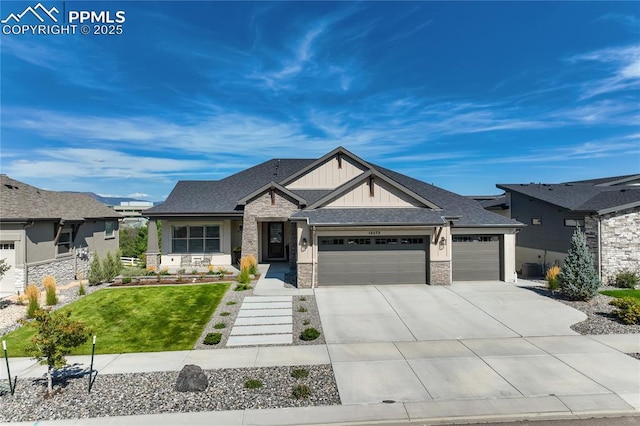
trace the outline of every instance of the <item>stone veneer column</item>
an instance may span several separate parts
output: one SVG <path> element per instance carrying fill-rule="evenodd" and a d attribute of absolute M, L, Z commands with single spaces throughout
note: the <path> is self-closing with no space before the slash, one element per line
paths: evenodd
<path fill-rule="evenodd" d="M 154 268 L 159 269 L 161 262 L 161 253 L 159 247 L 157 224 L 157 220 L 149 220 L 148 225 L 148 236 L 146 256 L 146 262 L 147 268 Z"/>
<path fill-rule="evenodd" d="M 429 285 L 451 285 L 451 261 L 431 261 L 429 267 Z"/>
<path fill-rule="evenodd" d="M 313 272 L 312 264 L 308 263 L 297 263 L 297 288 L 311 288 L 312 284 L 312 270 Z"/>

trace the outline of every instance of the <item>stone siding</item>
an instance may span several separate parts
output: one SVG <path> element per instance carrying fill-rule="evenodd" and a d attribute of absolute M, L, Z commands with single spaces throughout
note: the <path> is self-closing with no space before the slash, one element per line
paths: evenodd
<path fill-rule="evenodd" d="M 451 285 L 451 261 L 431 261 L 429 265 L 429 285 Z"/>
<path fill-rule="evenodd" d="M 242 255 L 245 256 L 250 254 L 256 257 L 260 262 L 259 251 L 259 240 L 258 221 L 262 222 L 277 221 L 285 221 L 289 218 L 291 214 L 299 209 L 297 201 L 283 193 L 276 190 L 275 198 L 275 202 L 272 206 L 271 197 L 268 191 L 262 195 L 258 196 L 245 205 L 243 219 L 242 244 Z M 290 246 L 290 253 L 297 250 L 296 240 L 291 241 L 289 236 L 284 236 L 290 240 L 284 243 Z"/>
<path fill-rule="evenodd" d="M 25 272 L 24 268 L 20 268 L 16 267 L 14 272 L 15 280 L 15 291 L 21 293 L 23 293 L 26 287 L 25 280 Z"/>
<path fill-rule="evenodd" d="M 290 229 L 289 236 L 289 243 L 288 241 L 289 248 L 288 253 L 289 251 L 289 265 L 293 268 L 295 267 L 297 260 L 297 253 L 298 249 L 297 242 L 297 224 L 294 222 L 290 222 L 289 231 Z"/>
<path fill-rule="evenodd" d="M 313 268 L 311 263 L 297 263 L 297 288 L 312 288 L 312 274 Z"/>
<path fill-rule="evenodd" d="M 61 259 L 57 259 L 53 261 L 41 264 L 27 266 L 27 284 L 35 284 L 41 287 L 43 278 L 50 275 L 54 277 L 58 285 L 65 285 L 76 280 L 80 274 L 84 280 L 87 278 L 90 265 L 93 255 L 91 255 L 85 260 L 74 256 Z"/>
<path fill-rule="evenodd" d="M 640 273 L 640 208 L 633 208 L 600 216 L 601 228 L 600 251 L 600 258 L 602 265 L 602 283 L 610 283 L 614 280 L 617 273 L 624 270 Z M 585 222 L 585 230 L 589 246 L 594 256 L 595 267 L 598 267 L 598 218 L 586 217 Z"/>

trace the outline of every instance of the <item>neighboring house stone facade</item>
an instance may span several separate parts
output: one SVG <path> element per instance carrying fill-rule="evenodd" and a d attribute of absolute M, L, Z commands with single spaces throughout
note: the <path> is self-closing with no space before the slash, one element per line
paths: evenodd
<path fill-rule="evenodd" d="M 514 220 L 486 211 L 475 201 L 401 174 L 369 163 L 340 147 L 317 159 L 273 159 L 218 181 L 180 181 L 164 203 L 145 211 L 152 224 L 162 220 L 163 237 L 159 266 L 176 269 L 185 258 L 206 258 L 216 265 L 231 264 L 236 243 L 241 244 L 242 255 L 253 255 L 261 262 L 288 262 L 300 289 L 326 285 L 397 284 L 417 283 L 437 285 L 449 285 L 455 275 L 465 280 L 501 279 L 512 282 L 514 276 L 514 235 L 522 225 Z M 157 259 L 156 249 L 150 249 L 149 256 Z"/>
<path fill-rule="evenodd" d="M 586 216 L 585 221 L 585 231 L 588 237 L 589 246 L 594 256 L 596 266 L 601 265 L 602 280 L 607 283 L 614 282 L 616 274 L 622 271 L 631 271 L 640 274 L 640 207 L 605 214 L 596 217 Z M 598 239 L 598 229 L 600 230 Z"/>
<path fill-rule="evenodd" d="M 527 263 L 544 264 L 540 271 L 553 264 L 562 264 L 569 248 L 572 233 L 578 227 L 584 231 L 597 268 L 604 283 L 611 283 L 620 271 L 630 271 L 640 273 L 640 175 L 631 175 L 555 184 L 519 184 L 497 185 L 510 196 L 512 217 L 528 225 L 517 235 L 516 252 L 518 266 Z"/>

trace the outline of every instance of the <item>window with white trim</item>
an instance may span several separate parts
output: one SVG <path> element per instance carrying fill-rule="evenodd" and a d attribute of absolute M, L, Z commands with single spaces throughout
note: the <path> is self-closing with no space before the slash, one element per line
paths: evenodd
<path fill-rule="evenodd" d="M 62 231 L 59 237 L 57 244 L 57 254 L 61 255 L 70 253 L 72 246 L 72 234 L 71 230 L 67 231 Z"/>
<path fill-rule="evenodd" d="M 172 231 L 172 252 L 177 253 L 205 253 L 220 252 L 220 225 L 202 225 L 198 226 L 188 225 L 180 226 L 174 225 Z"/>

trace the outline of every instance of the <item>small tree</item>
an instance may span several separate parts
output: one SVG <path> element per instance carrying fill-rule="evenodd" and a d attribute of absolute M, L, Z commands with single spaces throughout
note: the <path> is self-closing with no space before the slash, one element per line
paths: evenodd
<path fill-rule="evenodd" d="M 122 269 L 122 264 L 120 258 L 116 253 L 115 257 L 111 252 L 108 252 L 102 264 L 102 273 L 104 282 L 109 282 L 114 281 L 115 277 L 119 275 Z"/>
<path fill-rule="evenodd" d="M 48 310 L 41 309 L 36 312 L 34 322 L 27 323 L 34 328 L 36 333 L 26 348 L 26 352 L 42 364 L 48 366 L 47 375 L 47 387 L 49 396 L 53 390 L 52 372 L 55 369 L 63 367 L 66 363 L 65 356 L 69 354 L 73 348 L 77 347 L 85 343 L 89 338 L 92 332 L 90 329 L 81 323 L 70 319 L 71 311 L 52 313 Z"/>
<path fill-rule="evenodd" d="M 89 285 L 96 285 L 103 282 L 103 273 L 101 263 L 99 257 L 96 252 L 93 259 L 89 270 L 88 277 Z"/>
<path fill-rule="evenodd" d="M 593 257 L 588 248 L 585 234 L 577 228 L 572 237 L 571 244 L 568 254 L 558 278 L 561 292 L 568 298 L 574 300 L 587 300 L 593 297 L 596 293 L 600 285 L 599 279 L 593 263 Z"/>

